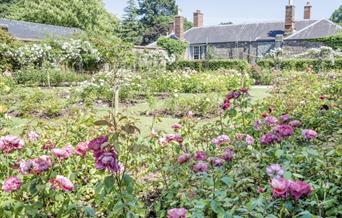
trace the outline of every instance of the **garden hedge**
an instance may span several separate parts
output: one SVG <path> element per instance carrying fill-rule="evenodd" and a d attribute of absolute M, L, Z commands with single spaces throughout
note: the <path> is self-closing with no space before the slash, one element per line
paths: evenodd
<path fill-rule="evenodd" d="M 247 61 L 243 60 L 210 60 L 208 61 L 180 61 L 170 64 L 168 67 L 169 70 L 175 70 L 180 69 L 189 68 L 193 70 L 200 71 L 213 70 L 217 70 L 221 68 L 226 69 L 232 69 L 240 71 L 248 71 L 250 70 L 250 66 Z"/>
<path fill-rule="evenodd" d="M 263 59 L 257 62 L 257 65 L 263 69 L 271 69 L 277 67 L 282 70 L 295 71 L 305 71 L 310 65 L 315 71 L 324 70 L 324 71 L 331 70 L 338 70 L 342 69 L 342 58 L 337 58 L 333 64 L 330 60 L 308 59 L 289 59 L 283 60 L 276 64 L 273 59 Z M 168 69 L 171 70 L 183 69 L 187 68 L 198 71 L 217 70 L 221 68 L 226 69 L 231 69 L 241 71 L 249 71 L 252 69 L 248 62 L 244 60 L 212 60 L 208 61 L 180 61 L 173 63 L 168 66 Z"/>

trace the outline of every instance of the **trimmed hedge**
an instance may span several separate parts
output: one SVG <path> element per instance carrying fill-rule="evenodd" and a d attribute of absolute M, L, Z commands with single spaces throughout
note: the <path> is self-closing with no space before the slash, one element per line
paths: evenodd
<path fill-rule="evenodd" d="M 250 66 L 248 62 L 244 60 L 211 60 L 207 61 L 180 61 L 170 64 L 168 67 L 169 70 L 173 70 L 182 69 L 180 70 L 187 68 L 201 72 L 203 71 L 210 70 L 227 69 L 231 69 L 239 71 L 248 71 L 250 70 Z"/>
<path fill-rule="evenodd" d="M 342 70 L 342 58 L 335 59 L 334 65 L 330 60 L 308 59 L 288 59 L 280 61 L 277 65 L 272 59 L 264 59 L 257 62 L 257 65 L 263 70 L 270 70 L 277 67 L 282 70 L 293 71 L 302 71 L 306 70 L 310 66 L 312 66 L 313 70 L 317 71 L 324 70 L 322 71 L 335 70 Z M 212 60 L 208 61 L 179 61 L 171 64 L 168 67 L 169 70 L 182 70 L 187 68 L 201 72 L 209 70 L 210 71 L 221 69 L 231 69 L 239 71 L 248 72 L 252 72 L 252 67 L 247 61 L 243 60 Z"/>
<path fill-rule="evenodd" d="M 342 58 L 337 58 L 339 59 L 335 59 L 335 63 L 333 65 L 330 60 L 308 59 L 289 59 L 280 61 L 278 65 L 279 69 L 283 70 L 294 71 L 303 71 L 307 69 L 310 65 L 315 71 L 324 70 L 322 71 L 333 70 L 341 70 L 342 68 Z M 263 69 L 271 69 L 276 67 L 276 63 L 271 59 L 265 59 L 257 62 L 257 65 L 261 67 Z"/>

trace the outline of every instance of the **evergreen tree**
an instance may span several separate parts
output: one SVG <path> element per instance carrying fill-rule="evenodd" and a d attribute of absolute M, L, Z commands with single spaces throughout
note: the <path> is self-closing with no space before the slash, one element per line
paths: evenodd
<path fill-rule="evenodd" d="M 138 13 L 138 9 L 136 4 L 136 0 L 128 0 L 127 4 L 129 5 L 125 8 L 125 14 L 122 21 L 121 25 L 120 34 L 121 38 L 126 41 L 135 44 L 141 44 L 143 36 L 143 27 L 138 18 L 139 14 Z"/>
<path fill-rule="evenodd" d="M 176 4 L 175 0 L 139 0 L 139 14 L 141 17 L 141 22 L 145 30 L 144 32 L 142 44 L 146 45 L 157 40 L 161 35 L 165 35 L 167 33 L 169 24 L 173 19 L 175 15 L 177 15 L 178 8 Z"/>
<path fill-rule="evenodd" d="M 334 22 L 338 23 L 342 23 L 342 4 L 333 14 L 330 19 Z"/>

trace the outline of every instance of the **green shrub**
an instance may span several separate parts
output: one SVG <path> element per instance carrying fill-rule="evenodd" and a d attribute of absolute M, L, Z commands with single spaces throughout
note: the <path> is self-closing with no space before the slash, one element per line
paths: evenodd
<path fill-rule="evenodd" d="M 188 45 L 186 42 L 180 40 L 169 38 L 163 37 L 158 40 L 157 45 L 165 49 L 166 49 L 170 56 L 171 55 L 177 55 L 175 56 L 180 57 L 185 54 L 184 53 Z"/>
<path fill-rule="evenodd" d="M 14 80 L 19 84 L 28 85 L 49 86 L 47 85 L 56 86 L 63 85 L 63 83 L 71 83 L 83 81 L 90 77 L 89 75 L 75 72 L 68 69 L 55 68 L 45 67 L 38 69 L 32 66 L 29 66 L 17 71 L 14 75 Z"/>
<path fill-rule="evenodd" d="M 208 61 L 179 61 L 169 65 L 168 68 L 171 70 L 182 70 L 186 68 L 187 68 L 198 71 L 205 71 L 212 70 L 210 71 L 221 69 L 228 69 L 240 71 L 244 71 L 245 72 L 250 70 L 250 66 L 247 61 L 243 60 L 210 60 Z"/>

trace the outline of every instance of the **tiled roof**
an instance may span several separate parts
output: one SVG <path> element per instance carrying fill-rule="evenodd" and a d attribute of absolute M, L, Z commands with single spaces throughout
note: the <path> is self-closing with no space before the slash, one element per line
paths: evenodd
<path fill-rule="evenodd" d="M 190 44 L 213 43 L 217 43 L 243 41 L 247 42 L 251 41 L 270 40 L 274 40 L 276 36 L 280 34 L 283 35 L 284 33 L 284 22 L 265 22 L 261 23 L 241 24 L 224 25 L 205 27 L 193 28 L 185 32 L 185 38 Z M 324 19 L 319 21 L 311 20 L 296 21 L 295 28 L 296 26 L 296 32 L 292 35 L 295 36 L 298 32 L 298 36 L 292 39 L 301 39 L 318 38 L 324 36 L 333 35 L 337 32 L 340 27 L 327 20 Z M 305 28 L 309 28 L 307 30 L 302 32 Z M 289 40 L 292 37 L 288 37 Z"/>
<path fill-rule="evenodd" d="M 70 37 L 76 33 L 81 32 L 81 30 L 77 28 L 74 28 L 58 26 L 43 24 L 29 22 L 21 21 L 10 20 L 4 19 L 0 19 L 0 26 L 2 26 L 7 28 L 9 33 L 14 37 L 20 40 L 40 40 L 48 38 L 66 38 Z"/>

